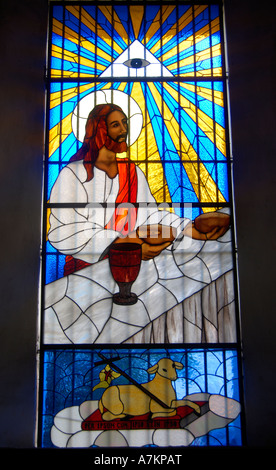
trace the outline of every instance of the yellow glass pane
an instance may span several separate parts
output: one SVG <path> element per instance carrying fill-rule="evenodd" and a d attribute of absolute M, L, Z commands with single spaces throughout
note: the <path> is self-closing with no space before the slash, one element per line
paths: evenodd
<path fill-rule="evenodd" d="M 66 117 L 58 124 L 52 128 L 49 132 L 49 157 L 57 150 L 59 146 L 68 136 L 72 131 L 72 113 L 71 113 Z"/>
<path fill-rule="evenodd" d="M 129 9 L 130 15 L 134 31 L 135 36 L 136 40 L 138 37 L 142 22 L 144 13 L 144 6 L 136 6 L 133 5 L 129 7 Z"/>
<path fill-rule="evenodd" d="M 158 12 L 150 27 L 147 32 L 146 37 L 146 42 L 148 42 L 160 28 L 162 23 L 166 21 L 166 20 L 173 10 L 174 10 L 175 6 L 174 5 L 172 6 L 163 6 Z M 157 52 L 160 48 L 161 41 L 158 41 L 150 50 L 153 54 Z M 164 45 L 164 41 L 167 41 L 167 37 L 166 34 L 162 39 Z"/>

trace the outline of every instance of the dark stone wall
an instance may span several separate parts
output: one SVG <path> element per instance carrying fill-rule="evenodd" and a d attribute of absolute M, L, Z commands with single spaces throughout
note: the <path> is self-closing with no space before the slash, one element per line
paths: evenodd
<path fill-rule="evenodd" d="M 0 283 L 1 295 L 0 338 L 1 357 L 0 362 L 1 389 L 0 394 L 0 447 L 32 447 L 34 440 L 36 372 L 36 337 L 38 302 L 41 218 L 41 205 L 43 169 L 44 123 L 44 75 L 47 29 L 47 1 L 19 1 L 1 2 L 0 16 L 1 52 L 1 155 L 0 159 L 1 225 L 1 279 Z"/>
<path fill-rule="evenodd" d="M 1 380 L 0 403 L 0 448 L 32 448 L 34 444 L 36 384 L 36 337 L 38 302 L 42 182 L 43 178 L 44 112 L 45 95 L 44 81 L 47 29 L 47 0 L 10 0 L 1 2 L 0 18 L 1 52 L 1 155 L 0 159 L 1 225 L 1 277 L 0 374 Z M 247 0 L 225 0 L 228 47 L 233 154 L 234 158 L 234 183 L 239 261 L 241 316 L 244 357 L 244 374 L 247 438 L 249 447 L 273 446 L 275 437 L 275 408 L 273 404 L 275 393 L 275 363 L 276 353 L 274 299 L 275 222 L 273 202 L 275 197 L 275 71 L 275 3 L 271 1 L 261 4 Z"/>
<path fill-rule="evenodd" d="M 275 394 L 275 361 L 276 353 L 275 330 L 275 283 L 274 279 L 275 241 L 275 217 L 273 203 L 275 199 L 275 159 L 276 99 L 275 88 L 276 54 L 275 4 L 271 1 L 262 6 L 259 2 L 241 1 L 225 1 L 228 47 L 231 119 L 234 167 L 233 165 L 238 249 L 242 333 L 244 352 L 244 376 L 247 434 L 248 446 L 273 446 L 275 439 L 275 411 L 272 404 Z"/>

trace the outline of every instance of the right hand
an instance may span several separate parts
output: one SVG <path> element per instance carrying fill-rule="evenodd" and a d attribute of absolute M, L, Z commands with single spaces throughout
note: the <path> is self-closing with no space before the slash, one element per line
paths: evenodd
<path fill-rule="evenodd" d="M 169 246 L 170 246 L 171 242 L 166 242 L 159 245 L 151 245 L 145 242 L 143 243 L 142 244 L 142 260 L 146 260 L 145 261 L 152 259 L 160 254 L 163 250 Z"/>
<path fill-rule="evenodd" d="M 169 226 L 157 224 L 155 225 L 148 225 L 140 226 L 136 231 L 132 232 L 126 237 L 119 238 L 113 243 L 138 243 L 142 245 L 142 260 L 148 260 L 152 259 L 157 256 L 174 241 L 176 233 L 175 229 Z"/>

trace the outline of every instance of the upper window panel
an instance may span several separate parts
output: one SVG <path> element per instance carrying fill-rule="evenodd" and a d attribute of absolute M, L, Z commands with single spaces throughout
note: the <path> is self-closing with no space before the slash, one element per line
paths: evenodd
<path fill-rule="evenodd" d="M 50 57 L 50 78 L 89 78 L 162 77 L 221 77 L 223 73 L 223 65 L 221 35 L 221 25 L 218 5 L 156 5 L 134 6 L 123 5 L 106 6 L 76 5 L 72 4 L 65 7 L 57 5 L 53 6 L 52 31 Z"/>
<path fill-rule="evenodd" d="M 228 134 L 226 79 L 222 68 L 221 41 L 221 5 L 198 5 L 141 3 L 134 6 L 128 2 L 67 4 L 60 2 L 51 6 L 49 36 L 49 61 L 45 174 L 44 248 L 43 337 L 45 344 L 114 344 L 130 342 L 139 343 L 232 343 L 237 340 L 236 306 L 234 269 L 231 183 L 231 162 Z M 132 281 L 135 296 L 127 294 L 128 300 L 135 302 L 127 307 L 118 304 L 117 281 L 122 283 L 113 270 L 112 249 L 122 238 L 126 244 L 135 242 L 142 246 L 138 267 Z M 127 247 L 128 259 L 132 262 L 133 253 Z"/>

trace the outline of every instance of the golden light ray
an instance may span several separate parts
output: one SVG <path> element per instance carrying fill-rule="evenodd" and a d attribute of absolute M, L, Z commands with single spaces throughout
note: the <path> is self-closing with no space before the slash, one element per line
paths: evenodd
<path fill-rule="evenodd" d="M 72 131 L 72 123 L 71 125 L 72 117 L 72 113 L 70 113 L 49 131 L 49 157 L 58 149 L 61 144 L 68 136 Z"/>
<path fill-rule="evenodd" d="M 193 20 L 193 8 L 191 7 L 185 12 L 179 20 L 177 26 L 177 23 L 171 27 L 171 29 L 167 32 L 165 34 L 162 38 L 161 42 L 164 47 L 170 39 L 175 36 L 175 33 L 178 29 L 179 33 Z M 208 7 L 205 5 L 195 6 L 194 13 L 195 18 L 203 11 Z M 184 40 L 183 42 L 185 45 L 185 49 L 191 46 L 194 41 L 192 36 Z M 149 50 L 154 54 L 160 49 L 160 45 L 157 43 Z M 178 49 L 176 45 L 169 53 L 170 57 L 174 54 L 178 54 Z"/>
<path fill-rule="evenodd" d="M 95 61 L 86 58 L 76 53 L 66 50 L 63 51 L 62 48 L 61 48 L 57 46 L 53 46 L 52 51 L 52 56 L 55 57 L 65 60 L 74 64 L 72 65 L 77 64 L 91 68 L 93 70 L 95 66 Z M 84 72 L 72 72 L 70 76 L 75 77 L 81 76 L 79 77 L 87 76 L 91 75 L 92 72 L 82 73 Z M 105 71 L 106 67 L 100 64 L 97 64 L 97 70 Z"/>
<path fill-rule="evenodd" d="M 151 192 L 155 198 L 157 202 L 171 202 L 171 198 L 169 192 L 164 176 L 163 166 L 159 154 L 155 136 L 149 116 L 146 107 L 144 94 L 140 82 L 134 82 L 131 93 L 131 96 L 139 105 L 143 115 L 143 125 L 140 136 L 134 144 L 129 148 L 128 153 L 130 160 L 135 162 L 142 170 L 145 174 L 147 178 Z M 147 164 L 151 161 L 153 162 L 149 165 Z"/>
<path fill-rule="evenodd" d="M 185 152 L 190 162 L 184 161 L 183 164 L 185 170 L 196 194 L 200 202 L 206 203 L 209 202 L 225 202 L 225 199 L 219 190 L 215 182 L 205 167 L 203 163 L 201 163 L 195 151 L 182 130 L 181 131 L 181 140 L 176 130 L 179 128 L 179 124 L 175 117 L 174 117 L 160 94 L 156 89 L 155 85 L 151 83 L 147 83 L 154 97 L 159 110 L 164 119 L 167 128 L 172 138 L 176 148 L 179 148 L 179 144 L 181 143 L 181 151 Z M 187 103 L 186 104 L 187 108 L 191 114 L 195 113 L 195 107 L 190 103 L 187 107 Z"/>
<path fill-rule="evenodd" d="M 133 5 L 129 7 L 129 10 L 132 23 L 135 36 L 136 39 L 138 39 L 138 37 L 140 30 L 143 18 L 144 12 L 144 6 L 139 6 Z"/>
<path fill-rule="evenodd" d="M 51 93 L 50 98 L 50 109 L 52 109 L 57 106 L 73 98 L 77 97 L 81 94 L 94 88 L 94 84 L 87 84 L 83 85 L 78 86 L 80 87 L 75 87 L 75 86 L 72 88 Z"/>
<path fill-rule="evenodd" d="M 67 26 L 63 26 L 61 22 L 54 18 L 53 21 L 53 25 L 52 29 L 54 33 L 70 41 L 75 44 L 84 48 L 89 52 L 93 54 L 97 54 L 97 57 L 101 57 L 111 63 L 112 59 L 111 55 L 102 50 L 98 44 L 96 49 L 94 44 Z M 56 45 L 52 45 L 52 56 L 67 60 L 74 63 L 78 63 L 92 68 L 97 67 L 97 70 L 103 71 L 106 67 L 100 64 L 98 60 L 96 65 L 94 60 L 79 56 L 78 51 L 74 52 L 66 50 L 62 51 L 62 49 Z M 120 55 L 122 52 L 122 48 L 98 25 L 96 26 L 95 20 L 93 20 L 86 12 L 82 18 L 83 22 L 87 26 L 102 39 Z M 79 12 L 78 7 L 68 6 L 67 9 L 75 16 L 79 19 Z M 77 72 L 65 71 L 63 73 L 64 78 L 70 76 L 70 77 L 79 76 Z M 62 70 L 52 70 L 52 76 L 57 77 L 62 75 Z M 80 76 L 86 76 L 92 74 L 87 72 L 88 73 L 81 73 Z"/>
<path fill-rule="evenodd" d="M 107 19 L 113 26 L 118 35 L 125 40 L 126 44 L 128 44 L 128 34 L 125 29 L 121 21 L 116 12 L 112 7 L 113 6 L 100 6 L 99 4 L 99 8 L 104 15 Z M 114 41 L 113 42 L 113 48 L 117 51 L 115 52 L 121 53 L 122 51 L 121 47 Z"/>
<path fill-rule="evenodd" d="M 171 201 L 165 180 L 164 173 L 154 133 L 145 104 L 145 99 L 141 85 L 139 82 L 133 84 L 131 95 L 140 106 L 143 114 L 144 125 L 138 140 L 131 147 L 128 152 L 131 160 L 136 162 L 146 173 L 152 193 L 163 201 L 166 192 L 166 201 Z M 194 148 L 183 132 L 179 135 L 179 124 L 166 105 L 162 100 L 153 84 L 149 83 L 149 87 L 154 94 L 160 113 L 164 118 L 168 130 L 174 142 L 179 155 L 186 154 L 187 160 L 183 165 L 197 196 L 201 202 L 215 202 L 224 200 L 214 181 L 203 164 L 199 160 Z M 176 101 L 180 100 L 180 105 L 225 156 L 225 132 L 222 126 L 214 122 L 211 118 L 165 83 L 165 88 Z M 108 54 L 91 43 L 87 38 L 80 36 L 67 26 L 63 27 L 59 20 L 54 20 L 53 29 L 55 33 L 82 47 L 92 54 L 99 53 L 100 57 L 111 63 L 113 58 Z M 102 29 L 85 9 L 79 6 L 69 5 L 67 10 L 120 54 L 123 50 L 110 36 L 107 32 Z M 207 8 L 206 4 L 193 7 L 189 8 L 169 30 L 149 51 L 153 54 L 160 50 L 160 44 L 165 45 L 175 36 L 177 31 L 181 31 L 196 17 Z M 209 24 L 197 31 L 194 37 L 187 38 L 161 56 L 159 60 L 164 61 L 195 44 L 219 30 L 219 19 L 217 18 Z M 49 137 L 49 153 L 51 156 L 72 131 L 71 120 L 72 113 L 51 129 Z M 88 58 L 80 56 L 73 52 L 66 50 L 63 54 L 60 47 L 53 45 L 52 50 L 53 56 L 79 65 L 103 71 L 106 67 Z M 127 33 L 115 10 L 109 5 L 102 5 L 98 7 L 123 40 L 128 44 L 129 40 Z M 50 107 L 53 108 L 66 101 L 89 89 L 93 85 L 89 84 L 78 87 L 53 93 L 50 99 Z M 148 42 L 160 28 L 161 23 L 166 21 L 175 8 L 175 4 L 161 7 L 151 25 L 143 42 Z M 205 60 L 221 54 L 220 45 L 216 45 L 180 61 L 177 65 L 181 67 Z M 223 106 L 223 93 L 197 87 L 191 84 L 179 84 L 202 97 Z M 143 19 L 144 9 L 135 5 L 130 5 L 129 10 L 135 36 L 138 38 Z M 221 75 L 221 67 L 212 70 L 196 71 L 197 76 Z M 64 71 L 64 77 L 75 77 L 77 72 Z M 125 83 L 121 83 L 118 88 L 119 92 L 125 90 Z M 54 76 L 61 76 L 62 71 L 54 70 Z M 110 89 L 113 84 L 107 83 L 102 89 Z M 167 68 L 172 71 L 177 64 L 171 64 Z M 147 165 L 148 160 L 153 164 Z M 89 73 L 80 75 L 85 77 Z M 147 161 L 142 162 L 143 158 Z"/>
<path fill-rule="evenodd" d="M 208 88 L 206 88 L 203 86 L 196 85 L 189 83 L 183 83 L 183 82 L 179 84 L 181 88 L 184 88 L 195 93 L 199 96 L 200 96 L 209 101 L 214 101 L 214 103 L 222 107 L 224 106 L 224 97 L 223 92 L 217 90 L 213 90 Z"/>
<path fill-rule="evenodd" d="M 209 116 L 200 109 L 194 105 L 188 100 L 180 94 L 168 84 L 164 83 L 164 87 L 170 94 L 180 105 L 180 107 L 184 108 L 187 113 L 200 128 L 217 147 L 224 156 L 226 156 L 225 129 L 217 123 Z M 196 92 L 196 90 L 193 91 Z"/>
<path fill-rule="evenodd" d="M 163 62 L 170 58 L 174 56 L 178 57 L 178 54 L 184 51 L 190 47 L 195 43 L 196 44 L 210 35 L 210 29 L 212 34 L 218 31 L 220 27 L 218 19 L 216 19 L 211 22 L 211 27 L 209 24 L 200 29 L 196 34 L 195 32 L 195 37 L 192 35 L 179 43 L 179 45 L 172 48 L 161 56 L 162 63 Z M 178 65 L 181 66 L 181 60 Z M 192 63 L 191 61 L 187 63 Z M 177 61 L 174 63 L 177 64 Z M 201 53 L 197 53 L 197 55 L 199 54 Z"/>
<path fill-rule="evenodd" d="M 60 122 L 56 125 L 51 128 L 49 132 L 49 158 L 57 150 L 60 145 L 68 136 L 72 131 L 72 113 L 70 113 Z M 86 84 L 79 87 L 75 87 L 65 90 L 61 90 L 50 94 L 50 109 L 60 105 L 71 99 L 79 96 L 79 94 L 94 88 L 94 84 Z"/>
<path fill-rule="evenodd" d="M 149 42 L 149 41 L 160 28 L 160 24 L 161 26 L 162 22 L 165 22 L 168 17 L 175 8 L 174 4 L 173 6 L 162 6 L 158 11 L 151 25 L 146 34 L 146 43 Z M 156 45 L 151 49 L 150 50 L 153 54 L 156 47 L 157 49 L 155 50 L 158 50 L 160 46 L 158 46 L 159 42 L 158 40 L 157 45 Z"/>
<path fill-rule="evenodd" d="M 97 35 L 103 40 L 119 54 L 123 51 L 120 46 L 112 40 L 111 36 L 91 17 L 84 8 L 81 7 L 81 11 L 79 6 L 67 6 L 66 9 L 72 13 L 75 17 L 79 19 L 81 14 L 81 20 L 91 31 Z M 113 22 L 112 21 L 112 17 L 110 7 L 99 7 L 107 18 L 109 15 L 109 21 Z M 114 20 L 121 22 L 120 21 L 115 12 L 114 13 Z M 122 33 L 126 34 L 123 27 Z M 111 57 L 109 55 L 109 61 L 111 61 Z M 98 53 L 98 49 L 99 45 L 97 48 L 97 55 Z M 101 53 L 102 52 L 100 48 Z"/>

